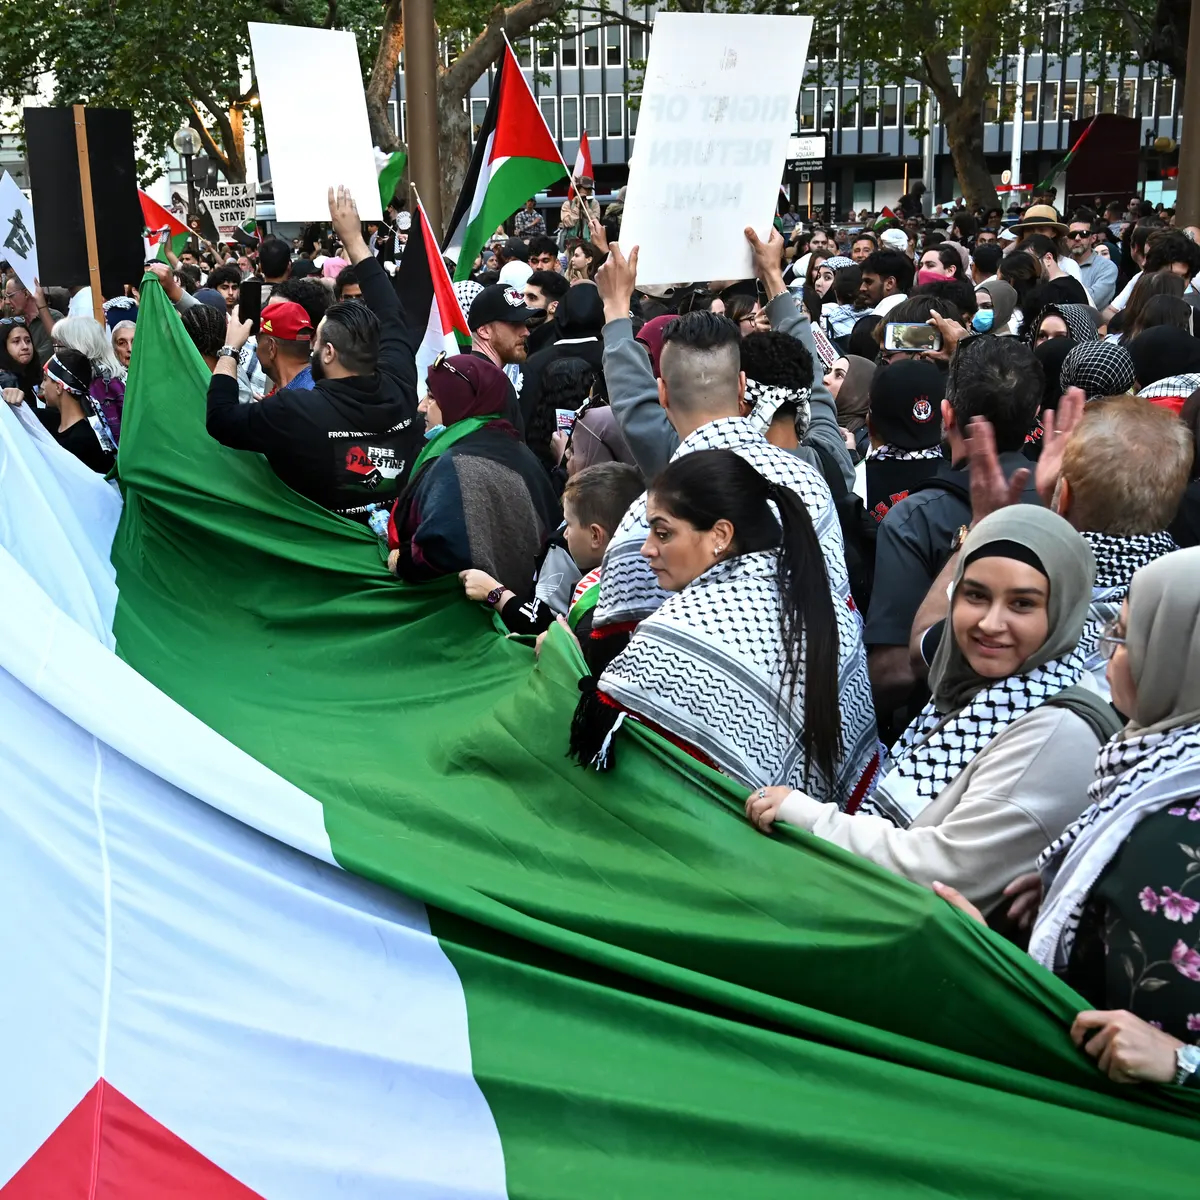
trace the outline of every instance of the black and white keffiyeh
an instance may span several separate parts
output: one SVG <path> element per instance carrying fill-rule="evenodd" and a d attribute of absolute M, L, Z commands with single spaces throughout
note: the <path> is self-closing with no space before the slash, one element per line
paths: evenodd
<path fill-rule="evenodd" d="M 1100 651 L 1100 641 L 1105 627 L 1117 618 L 1128 593 L 1133 574 L 1143 566 L 1177 549 L 1176 543 L 1165 530 L 1150 534 L 1119 537 L 1086 531 L 1080 534 L 1091 546 L 1096 562 L 1096 577 L 1087 621 L 1080 639 L 1078 649 L 1088 671 L 1107 697 L 1108 689 L 1105 679 L 1106 661 Z"/>
<path fill-rule="evenodd" d="M 965 707 L 949 714 L 940 713 L 931 700 L 906 729 L 892 755 L 891 763 L 872 796 L 862 804 L 862 810 L 888 819 L 901 828 L 907 828 L 953 779 L 1004 729 L 1063 690 L 1077 683 L 1084 672 L 1083 659 L 1074 651 L 1063 658 L 1051 660 L 1023 675 L 1009 676 L 976 693 Z"/>
<path fill-rule="evenodd" d="M 672 461 L 697 450 L 731 449 L 772 482 L 785 487 L 797 494 L 807 507 L 819 540 L 836 606 L 849 603 L 849 587 L 841 530 L 828 486 L 818 471 L 794 454 L 770 444 L 741 417 L 726 417 L 703 425 L 683 440 L 672 456 Z M 647 505 L 645 493 L 627 510 L 604 555 L 600 599 L 593 614 L 595 632 L 614 626 L 628 628 L 649 616 L 668 598 L 640 551 L 648 534 Z M 842 661 L 848 660 L 855 647 L 845 643 L 841 647 Z"/>
<path fill-rule="evenodd" d="M 45 374 L 65 390 L 75 396 L 90 427 L 93 431 L 101 448 L 108 453 L 116 453 L 116 440 L 101 407 L 89 393 L 90 384 L 79 378 L 57 355 L 51 356 L 44 369 Z"/>
<path fill-rule="evenodd" d="M 1182 373 L 1164 378 L 1139 389 L 1137 394 L 1140 398 L 1148 400 L 1167 398 L 1187 397 L 1200 388 L 1200 373 Z"/>
<path fill-rule="evenodd" d="M 1065 392 L 1072 387 L 1081 387 L 1089 401 L 1105 396 L 1125 394 L 1135 382 L 1135 370 L 1132 357 L 1125 347 L 1108 342 L 1092 341 L 1075 346 L 1064 360 L 1059 379 L 1061 392 Z"/>
<path fill-rule="evenodd" d="M 768 384 L 747 378 L 744 399 L 752 409 L 745 419 L 758 434 L 765 436 L 778 410 L 785 404 L 793 404 L 796 408 L 795 426 L 798 436 L 802 438 L 807 431 L 810 418 L 810 404 L 811 388 L 793 389 L 786 386 Z"/>
<path fill-rule="evenodd" d="M 1090 807 L 1040 855 L 1037 865 L 1049 887 L 1030 940 L 1029 954 L 1052 971 L 1062 974 L 1070 957 L 1087 898 L 1098 879 L 1139 822 L 1171 804 L 1200 795 L 1200 725 L 1186 725 L 1164 731 L 1112 739 L 1101 748 L 1096 765 L 1096 777 L 1089 789 Z"/>
<path fill-rule="evenodd" d="M 889 444 L 883 444 L 870 450 L 866 456 L 868 460 L 885 460 L 908 461 L 941 459 L 944 453 L 940 445 L 916 449 L 906 449 Z"/>
<path fill-rule="evenodd" d="M 642 621 L 626 649 L 613 660 L 597 682 L 601 693 L 702 752 L 727 774 L 748 789 L 778 783 L 800 788 L 815 798 L 845 807 L 861 798 L 873 781 L 878 747 L 869 681 L 857 615 L 845 604 L 835 606 L 841 645 L 855 648 L 839 662 L 839 688 L 844 751 L 833 781 L 807 773 L 801 738 L 804 724 L 804 678 L 797 679 L 791 704 L 777 702 L 784 661 L 775 551 L 744 554 L 713 566 Z"/>

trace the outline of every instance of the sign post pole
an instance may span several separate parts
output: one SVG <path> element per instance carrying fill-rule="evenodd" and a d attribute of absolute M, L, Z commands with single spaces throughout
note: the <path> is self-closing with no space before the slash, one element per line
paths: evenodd
<path fill-rule="evenodd" d="M 86 127 L 86 107 L 80 103 L 72 106 L 74 121 L 88 262 L 88 268 L 94 318 L 100 323 L 104 324 L 99 262 Z"/>

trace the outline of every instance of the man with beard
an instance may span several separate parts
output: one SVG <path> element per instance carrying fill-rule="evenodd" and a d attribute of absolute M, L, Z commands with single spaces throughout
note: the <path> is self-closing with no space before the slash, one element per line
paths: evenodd
<path fill-rule="evenodd" d="M 537 312 L 528 306 L 521 291 L 504 284 L 497 283 L 485 287 L 473 300 L 467 315 L 468 327 L 471 333 L 471 354 L 490 361 L 504 372 L 509 382 L 509 401 L 505 417 L 524 434 L 524 421 L 518 400 L 520 373 L 520 366 L 527 360 L 528 322 Z"/>
<path fill-rule="evenodd" d="M 250 324 L 232 314 L 208 392 L 207 428 L 210 435 L 231 448 L 261 453 L 288 486 L 334 512 L 371 524 L 374 514 L 386 512 L 403 487 L 422 442 L 414 361 L 417 344 L 389 278 L 364 241 L 356 205 L 346 188 L 328 191 L 331 222 L 357 272 L 363 300 L 331 304 L 315 330 L 311 363 L 314 385 L 311 390 L 283 386 L 257 404 L 238 404 L 237 354 L 250 335 Z M 267 319 L 274 305 L 263 311 Z"/>

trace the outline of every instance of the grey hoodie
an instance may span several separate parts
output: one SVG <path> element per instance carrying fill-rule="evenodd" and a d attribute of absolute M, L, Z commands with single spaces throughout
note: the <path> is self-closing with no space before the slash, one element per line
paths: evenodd
<path fill-rule="evenodd" d="M 634 340 L 632 322 L 627 317 L 607 322 L 603 329 L 603 367 L 611 407 L 639 468 L 649 483 L 667 464 L 681 441 L 659 403 L 658 388 L 645 348 Z M 824 476 L 821 457 L 809 443 L 819 443 L 831 460 L 837 462 L 848 490 L 854 487 L 854 467 L 838 424 L 835 401 L 823 383 L 820 360 L 813 341 L 810 322 L 797 299 L 787 292 L 773 299 L 765 309 L 772 329 L 796 338 L 807 348 L 815 364 L 810 404 L 810 423 L 804 442 L 795 453 Z"/>

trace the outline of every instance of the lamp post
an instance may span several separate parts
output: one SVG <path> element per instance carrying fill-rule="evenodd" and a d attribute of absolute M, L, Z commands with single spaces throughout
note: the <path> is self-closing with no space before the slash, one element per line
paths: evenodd
<path fill-rule="evenodd" d="M 832 101 L 826 101 L 823 111 L 823 123 L 825 140 L 824 179 L 823 187 L 824 195 L 824 220 L 827 225 L 831 223 L 831 210 L 833 185 L 830 159 L 835 119 L 835 107 Z"/>
<path fill-rule="evenodd" d="M 194 183 L 192 176 L 192 157 L 198 153 L 201 147 L 201 141 L 198 133 L 188 125 L 186 120 L 173 137 L 173 146 L 183 160 L 188 198 L 189 216 L 196 211 L 196 199 Z"/>

